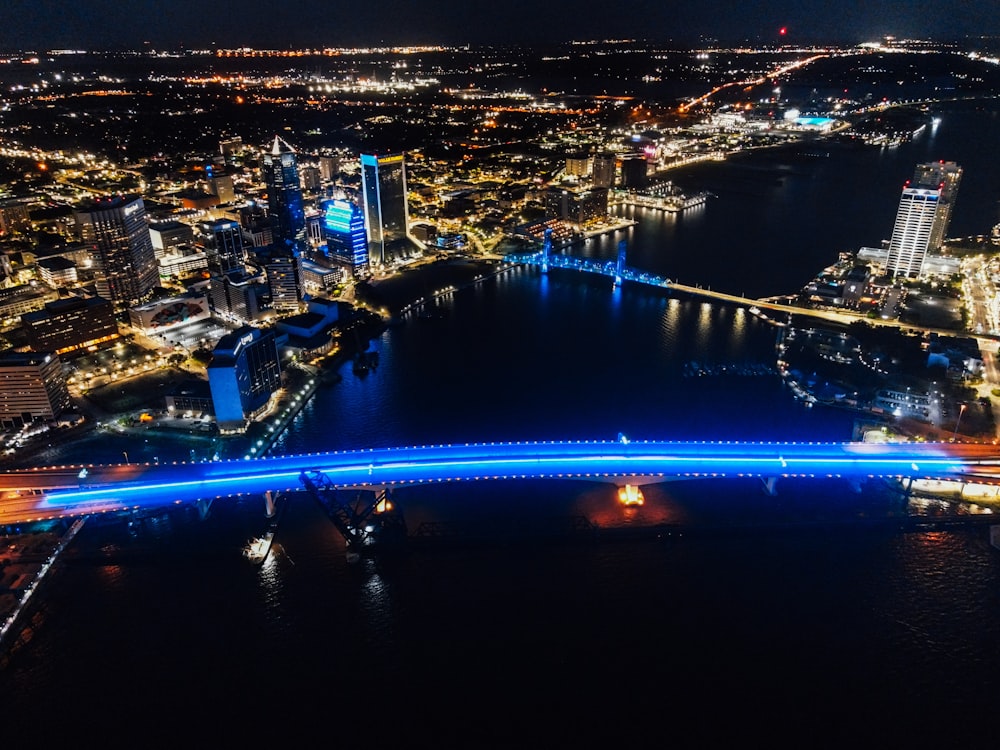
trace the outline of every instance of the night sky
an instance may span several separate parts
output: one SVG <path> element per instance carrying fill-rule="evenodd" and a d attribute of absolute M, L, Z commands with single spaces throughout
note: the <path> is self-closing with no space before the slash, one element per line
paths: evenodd
<path fill-rule="evenodd" d="M 253 46 L 263 48 L 368 46 L 380 43 L 401 44 L 561 41 L 571 39 L 627 38 L 685 42 L 705 37 L 722 41 L 860 42 L 891 34 L 898 37 L 951 39 L 988 34 L 1000 35 L 1000 2 L 989 0 L 922 2 L 914 0 L 776 0 L 769 2 L 740 2 L 732 0 L 636 0 L 630 3 L 588 0 L 340 0 L 87 0 L 0 0 L 0 49 L 6 51 L 69 48 L 81 49 L 154 48 Z M 783 38 L 777 34 L 782 26 L 789 30 Z"/>

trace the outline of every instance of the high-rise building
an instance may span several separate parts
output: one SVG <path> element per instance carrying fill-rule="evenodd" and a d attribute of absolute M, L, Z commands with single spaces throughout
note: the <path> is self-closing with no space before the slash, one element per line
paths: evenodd
<path fill-rule="evenodd" d="M 25 199 L 7 199 L 0 202 L 0 235 L 7 235 L 29 229 L 31 225 L 29 210 L 31 200 Z"/>
<path fill-rule="evenodd" d="M 257 320 L 261 315 L 259 299 L 267 289 L 266 278 L 263 274 L 252 275 L 241 269 L 236 269 L 226 273 L 211 277 L 209 294 L 212 310 L 222 318 L 246 324 Z"/>
<path fill-rule="evenodd" d="M 247 251 L 244 244 L 242 228 L 238 222 L 226 219 L 219 219 L 202 223 L 200 228 L 205 238 L 205 245 L 208 256 L 209 267 L 223 273 L 242 267 L 247 259 Z"/>
<path fill-rule="evenodd" d="M 621 183 L 623 188 L 641 188 L 646 187 L 648 180 L 648 163 L 646 158 L 642 156 L 632 156 L 622 160 L 621 167 Z"/>
<path fill-rule="evenodd" d="M 584 177 L 590 175 L 591 165 L 591 157 L 587 154 L 580 153 L 566 155 L 565 174 L 569 176 Z"/>
<path fill-rule="evenodd" d="M 928 251 L 939 248 L 946 231 L 961 175 L 961 169 L 953 162 L 935 164 L 922 164 L 917 167 L 913 180 L 904 184 L 889 246 L 886 264 L 887 271 L 891 276 L 916 277 L 922 273 L 925 257 Z"/>
<path fill-rule="evenodd" d="M 281 382 L 280 360 L 274 331 L 245 326 L 222 337 L 213 351 L 213 356 L 207 367 L 207 371 L 214 409 L 219 429 L 224 432 L 236 432 L 244 430 L 250 420 L 254 419 L 266 410 L 272 395 L 280 388 Z"/>
<path fill-rule="evenodd" d="M 54 289 L 68 288 L 76 284 L 79 279 L 76 264 L 67 258 L 57 255 L 47 258 L 41 258 L 36 261 L 36 268 L 39 276 L 46 285 Z"/>
<path fill-rule="evenodd" d="M 238 136 L 226 139 L 220 141 L 220 152 L 224 159 L 225 164 L 230 165 L 234 164 L 238 156 L 240 156 L 243 150 L 243 143 L 241 137 Z"/>
<path fill-rule="evenodd" d="M 99 295 L 112 301 L 117 311 L 144 301 L 158 282 L 158 270 L 143 200 L 139 195 L 98 199 L 77 209 L 74 214 L 78 232 L 83 240 L 93 246 L 92 258 L 96 272 L 96 287 Z"/>
<path fill-rule="evenodd" d="M 314 192 L 319 190 L 321 186 L 321 174 L 319 168 L 308 166 L 301 169 L 301 174 L 302 186 L 305 190 Z"/>
<path fill-rule="evenodd" d="M 319 160 L 319 167 L 322 180 L 327 181 L 334 181 L 339 174 L 340 168 L 339 156 L 321 156 Z"/>
<path fill-rule="evenodd" d="M 298 256 L 289 253 L 284 255 L 276 255 L 272 257 L 265 267 L 271 298 L 271 305 L 274 310 L 280 312 L 296 312 L 300 309 L 303 292 Z"/>
<path fill-rule="evenodd" d="M 413 249 L 407 235 L 408 223 L 407 193 L 404 154 L 377 155 L 361 154 L 361 161 L 365 222 L 369 245 L 369 257 L 372 262 L 384 264 L 396 257 L 409 255 Z"/>
<path fill-rule="evenodd" d="M 59 356 L 48 353 L 24 353 L 6 352 L 0 355 L 0 425 L 4 429 L 18 429 L 34 421 L 55 419 L 70 406 L 69 395 Z"/>
<path fill-rule="evenodd" d="M 608 188 L 595 188 L 583 190 L 574 190 L 558 187 L 552 187 L 545 190 L 544 199 L 547 218 L 553 218 L 581 225 L 595 219 L 606 219 L 608 211 Z"/>
<path fill-rule="evenodd" d="M 173 254 L 179 246 L 191 242 L 194 236 L 193 228 L 188 224 L 174 220 L 169 220 L 163 222 L 149 223 L 149 230 L 155 256 L 159 258 L 166 254 Z"/>
<path fill-rule="evenodd" d="M 207 164 L 205 171 L 205 182 L 209 193 L 217 197 L 220 204 L 228 204 L 234 202 L 236 198 L 232 176 L 217 168 Z"/>
<path fill-rule="evenodd" d="M 29 347 L 36 352 L 53 352 L 61 354 L 106 344 L 119 337 L 118 328 L 112 303 L 96 295 L 95 297 L 70 297 L 47 303 L 43 310 L 22 314 L 22 322 Z"/>
<path fill-rule="evenodd" d="M 593 158 L 592 175 L 592 179 L 594 187 L 612 188 L 614 183 L 616 168 L 616 156 L 612 153 L 598 153 Z"/>
<path fill-rule="evenodd" d="M 936 250 L 941 247 L 945 239 L 953 208 L 962 174 L 962 169 L 954 162 L 939 161 L 917 165 L 912 183 L 913 187 L 939 188 L 941 193 L 934 225 L 931 230 L 928 246 L 928 250 Z"/>
<path fill-rule="evenodd" d="M 327 245 L 327 253 L 339 262 L 349 267 L 354 278 L 363 278 L 370 275 L 369 257 L 364 215 L 360 207 L 350 201 L 342 200 L 332 200 L 327 202 L 323 220 L 323 230 Z"/>
<path fill-rule="evenodd" d="M 306 246 L 305 216 L 300 178 L 295 151 L 283 140 L 276 135 L 271 151 L 264 154 L 263 171 L 266 185 L 269 214 L 272 221 L 273 242 L 291 247 L 296 252 L 301 252 Z"/>

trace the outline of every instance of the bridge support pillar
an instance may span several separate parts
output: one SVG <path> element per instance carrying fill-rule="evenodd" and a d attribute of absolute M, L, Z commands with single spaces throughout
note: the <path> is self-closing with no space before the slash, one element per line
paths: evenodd
<path fill-rule="evenodd" d="M 1000 550 L 1000 525 L 990 525 L 990 540 L 991 546 L 995 549 Z"/>
<path fill-rule="evenodd" d="M 614 281 L 614 287 L 620 287 L 622 283 L 622 277 L 625 266 L 626 252 L 627 243 L 626 240 L 620 240 L 618 247 L 618 253 Z"/>
<path fill-rule="evenodd" d="M 547 274 L 549 265 L 549 259 L 552 247 L 552 228 L 545 228 L 543 236 L 541 271 L 543 274 Z"/>
<path fill-rule="evenodd" d="M 763 484 L 765 493 L 769 496 L 776 496 L 777 492 L 776 488 L 778 477 L 774 476 L 767 477 L 760 477 Z"/>
<path fill-rule="evenodd" d="M 212 499 L 199 499 L 196 504 L 200 519 L 204 520 L 208 517 L 212 503 Z"/>
<path fill-rule="evenodd" d="M 267 491 L 263 493 L 265 509 L 265 514 L 268 519 L 274 518 L 276 511 L 276 506 L 272 491 Z"/>

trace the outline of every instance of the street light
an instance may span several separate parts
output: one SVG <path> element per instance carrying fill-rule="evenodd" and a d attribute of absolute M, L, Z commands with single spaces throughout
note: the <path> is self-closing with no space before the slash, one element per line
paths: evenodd
<path fill-rule="evenodd" d="M 967 406 L 964 402 L 960 407 L 959 415 L 958 416 L 953 434 L 952 441 L 953 443 L 956 439 L 959 426 L 962 416 Z"/>
<path fill-rule="evenodd" d="M 129 459 L 127 451 L 122 451 L 125 461 L 126 464 L 129 464 Z"/>

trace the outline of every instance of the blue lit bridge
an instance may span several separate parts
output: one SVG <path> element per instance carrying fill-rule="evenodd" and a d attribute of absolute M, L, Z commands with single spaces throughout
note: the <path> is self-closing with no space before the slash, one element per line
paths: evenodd
<path fill-rule="evenodd" d="M 332 490 L 369 490 L 377 493 L 416 484 L 546 478 L 589 480 L 634 487 L 677 479 L 759 477 L 770 492 L 780 477 L 841 478 L 858 482 L 871 478 L 930 479 L 1000 485 L 1000 448 L 993 444 L 907 443 L 779 443 L 628 441 L 624 438 L 613 441 L 570 441 L 462 444 L 384 448 L 195 463 L 74 466 L 19 470 L 0 474 L 0 524 L 136 509 L 160 508 L 239 495 L 267 494 L 320 487 Z"/>
<path fill-rule="evenodd" d="M 576 258 L 568 255 L 552 253 L 552 228 L 545 228 L 541 250 L 532 253 L 512 254 L 505 256 L 507 262 L 539 266 L 544 274 L 552 267 L 595 273 L 613 278 L 616 286 L 620 286 L 623 280 L 633 281 L 653 286 L 668 288 L 674 286 L 669 278 L 649 273 L 629 267 L 625 264 L 626 250 L 626 243 L 623 239 L 619 244 L 617 259 L 606 261 Z"/>
<path fill-rule="evenodd" d="M 617 258 L 613 260 L 602 260 L 578 258 L 565 254 L 552 252 L 552 230 L 548 227 L 544 232 L 541 250 L 528 253 L 515 253 L 504 256 L 504 260 L 509 263 L 536 266 L 545 274 L 552 268 L 557 268 L 597 274 L 613 279 L 614 287 L 620 287 L 623 281 L 627 281 L 670 290 L 693 296 L 744 306 L 756 312 L 766 311 L 787 316 L 791 314 L 806 316 L 844 323 L 862 320 L 879 325 L 886 325 L 923 331 L 937 330 L 904 324 L 894 321 L 872 320 L 855 311 L 806 308 L 772 301 L 749 298 L 696 286 L 681 284 L 667 277 L 640 270 L 626 265 L 626 240 L 619 241 Z"/>

